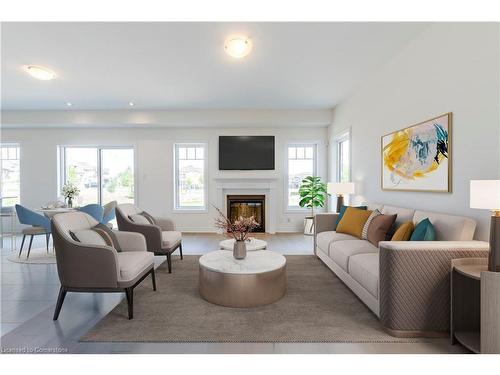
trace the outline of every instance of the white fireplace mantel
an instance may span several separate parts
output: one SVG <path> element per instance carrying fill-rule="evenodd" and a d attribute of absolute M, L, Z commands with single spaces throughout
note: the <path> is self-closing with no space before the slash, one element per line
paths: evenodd
<path fill-rule="evenodd" d="M 279 178 L 217 178 L 215 179 L 217 191 L 217 206 L 221 208 L 225 213 L 227 209 L 227 195 L 265 195 L 265 212 L 266 232 L 272 234 L 276 233 L 277 223 L 278 218 L 277 211 L 277 189 Z"/>

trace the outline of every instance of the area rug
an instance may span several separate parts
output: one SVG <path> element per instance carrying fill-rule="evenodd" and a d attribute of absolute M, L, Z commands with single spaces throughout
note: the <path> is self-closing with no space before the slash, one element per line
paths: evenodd
<path fill-rule="evenodd" d="M 56 257 L 54 252 L 51 248 L 47 254 L 46 246 L 42 248 L 32 248 L 30 254 L 29 258 L 27 258 L 28 248 L 23 249 L 21 256 L 19 258 L 19 249 L 10 253 L 6 260 L 16 263 L 37 264 L 56 264 Z"/>
<path fill-rule="evenodd" d="M 150 279 L 146 279 L 136 289 L 134 295 L 134 320 L 127 320 L 127 303 L 123 301 L 79 340 L 83 341 L 104 342 L 297 342 L 395 343 L 417 342 L 419 340 L 395 338 L 386 333 L 376 317 L 316 256 L 287 256 L 288 291 L 285 297 L 271 305 L 253 308 L 230 308 L 214 305 L 202 299 L 198 292 L 198 256 L 185 256 L 183 261 L 174 257 L 173 274 L 168 274 L 165 263 L 156 270 L 158 291 L 152 291 Z"/>

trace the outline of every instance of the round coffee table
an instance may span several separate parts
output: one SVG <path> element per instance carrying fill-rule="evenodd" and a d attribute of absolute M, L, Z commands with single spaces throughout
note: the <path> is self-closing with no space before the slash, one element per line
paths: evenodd
<path fill-rule="evenodd" d="M 266 241 L 255 238 L 254 239 L 253 237 L 246 241 L 246 247 L 247 251 L 263 250 L 267 248 L 267 243 Z M 230 250 L 232 251 L 234 247 L 235 239 L 228 239 L 221 241 L 219 244 L 220 249 L 225 250 Z"/>
<path fill-rule="evenodd" d="M 248 253 L 245 259 L 240 260 L 234 259 L 232 252 L 220 250 L 204 254 L 199 260 L 199 291 L 201 296 L 209 302 L 219 305 L 230 307 L 253 307 L 266 305 L 277 301 L 285 295 L 287 287 L 286 268 L 286 260 L 284 256 L 271 251 L 253 251 Z"/>

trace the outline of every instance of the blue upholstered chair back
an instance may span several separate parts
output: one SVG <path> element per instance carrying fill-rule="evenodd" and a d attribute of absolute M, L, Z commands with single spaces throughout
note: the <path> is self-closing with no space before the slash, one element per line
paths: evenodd
<path fill-rule="evenodd" d="M 16 203 L 15 207 L 18 218 L 21 224 L 43 227 L 50 232 L 51 230 L 50 219 L 38 213 Z"/>
<path fill-rule="evenodd" d="M 79 208 L 79 211 L 86 213 L 92 217 L 99 222 L 102 222 L 103 216 L 103 211 L 104 211 L 102 206 L 98 204 L 89 204 L 87 205 Z"/>
<path fill-rule="evenodd" d="M 117 201 L 112 201 L 103 206 L 104 210 L 102 222 L 104 224 L 106 224 L 115 218 L 116 215 L 115 210 L 117 205 Z"/>

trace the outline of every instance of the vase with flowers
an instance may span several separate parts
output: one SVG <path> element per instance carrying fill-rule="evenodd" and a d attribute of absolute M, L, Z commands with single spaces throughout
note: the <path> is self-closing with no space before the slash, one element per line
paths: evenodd
<path fill-rule="evenodd" d="M 73 199 L 78 196 L 78 195 L 80 191 L 78 187 L 71 183 L 68 183 L 63 186 L 62 190 L 62 194 L 65 198 L 67 201 L 67 206 L 72 209 L 73 203 Z"/>
<path fill-rule="evenodd" d="M 218 212 L 219 216 L 215 219 L 215 226 L 219 229 L 223 230 L 228 235 L 233 237 L 235 241 L 233 249 L 233 255 L 235 259 L 244 259 L 246 256 L 246 241 L 248 238 L 251 231 L 260 226 L 260 224 L 255 220 L 254 216 L 246 217 L 241 216 L 233 222 L 223 214 L 221 210 L 214 206 Z"/>

